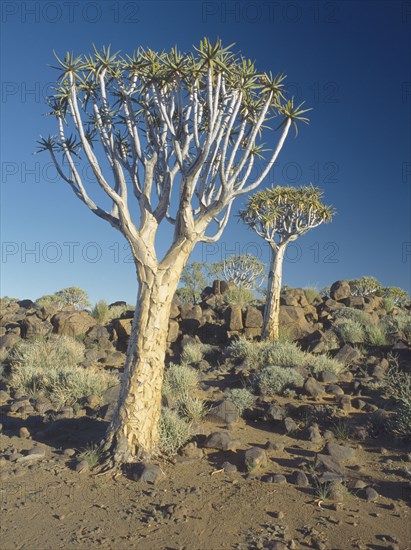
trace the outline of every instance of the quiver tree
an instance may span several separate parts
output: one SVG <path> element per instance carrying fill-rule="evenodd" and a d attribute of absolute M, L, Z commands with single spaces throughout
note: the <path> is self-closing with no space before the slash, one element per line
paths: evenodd
<path fill-rule="evenodd" d="M 253 290 L 260 288 L 264 281 L 265 277 L 265 264 L 252 255 L 248 254 L 243 254 L 239 255 L 233 255 L 224 261 L 213 264 L 213 271 L 218 277 L 223 278 L 228 282 L 232 282 L 239 288 L 243 288 Z"/>
<path fill-rule="evenodd" d="M 140 49 L 130 57 L 111 54 L 110 48 L 85 56 L 66 55 L 64 61 L 57 58 L 60 74 L 56 92 L 49 100 L 52 115 L 57 119 L 58 135 L 40 139 L 39 151 L 47 150 L 61 178 L 90 210 L 124 235 L 128 242 L 135 262 L 138 284 L 138 297 L 118 404 L 106 437 L 104 448 L 115 462 L 128 462 L 155 452 L 159 438 L 158 422 L 161 410 L 161 393 L 170 307 L 183 269 L 196 242 L 217 242 L 226 226 L 234 199 L 256 188 L 266 176 L 276 160 L 292 124 L 308 120 L 301 115 L 306 112 L 285 98 L 283 86 L 284 75 L 258 74 L 253 63 L 223 47 L 219 40 L 213 45 L 205 38 L 193 53 L 182 54 L 173 48 L 169 53 Z M 155 243 L 159 226 L 171 224 L 170 242 L 160 258 Z M 91 170 L 95 182 L 85 184 L 78 166 L 80 152 Z M 272 117 L 277 117 L 279 132 L 275 140 L 263 124 Z M 253 166 L 264 150 L 265 163 L 258 178 L 251 180 Z M 271 141 L 271 149 L 262 149 L 262 134 Z"/>
<path fill-rule="evenodd" d="M 320 190 L 311 186 L 297 188 L 291 187 L 276 187 L 258 192 L 249 198 L 246 209 L 242 210 L 239 214 L 242 220 L 260 236 L 269 243 L 271 250 L 271 261 L 262 334 L 263 339 L 275 340 L 279 338 L 279 326 L 280 298 L 282 279 L 282 269 L 285 251 L 288 244 L 318 225 L 331 221 L 333 213 L 332 208 L 321 203 L 322 194 Z"/>

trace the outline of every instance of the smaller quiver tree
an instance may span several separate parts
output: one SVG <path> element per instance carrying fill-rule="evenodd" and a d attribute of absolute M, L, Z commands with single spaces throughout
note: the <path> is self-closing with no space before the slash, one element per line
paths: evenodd
<path fill-rule="evenodd" d="M 298 188 L 292 187 L 276 187 L 258 192 L 249 198 L 246 208 L 239 213 L 241 219 L 269 244 L 272 252 L 262 335 L 263 339 L 277 340 L 279 336 L 280 295 L 282 280 L 282 266 L 287 245 L 313 228 L 331 221 L 334 212 L 332 208 L 321 203 L 322 191 L 310 185 Z"/>

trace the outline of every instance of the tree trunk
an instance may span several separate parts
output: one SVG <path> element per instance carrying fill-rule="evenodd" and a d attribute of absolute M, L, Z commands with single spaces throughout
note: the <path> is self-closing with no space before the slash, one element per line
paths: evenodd
<path fill-rule="evenodd" d="M 103 446 L 115 463 L 127 463 L 148 457 L 157 451 L 159 439 L 159 420 L 161 412 L 162 386 L 170 310 L 173 297 L 178 285 L 182 269 L 177 268 L 151 274 L 140 285 L 131 334 L 129 339 L 125 369 L 122 379 L 119 400 Z"/>
<path fill-rule="evenodd" d="M 268 292 L 264 315 L 264 320 L 262 334 L 262 338 L 266 340 L 278 340 L 279 336 L 280 297 L 282 281 L 282 271 L 284 255 L 286 246 L 279 246 L 277 249 L 272 248 L 272 254 L 268 286 Z"/>

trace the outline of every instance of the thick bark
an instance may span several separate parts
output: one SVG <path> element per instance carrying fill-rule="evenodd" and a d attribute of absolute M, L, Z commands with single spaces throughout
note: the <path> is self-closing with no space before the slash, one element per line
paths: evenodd
<path fill-rule="evenodd" d="M 177 288 L 182 267 L 153 274 L 141 283 L 127 353 L 125 369 L 122 379 L 120 395 L 114 415 L 105 440 L 104 449 L 116 463 L 127 463 L 150 456 L 156 452 L 159 440 L 159 432 L 158 427 L 161 410 L 161 396 L 169 318 L 172 299 Z"/>
<path fill-rule="evenodd" d="M 280 297 L 282 281 L 282 269 L 285 250 L 286 246 L 282 245 L 276 249 L 272 246 L 272 254 L 268 286 L 268 292 L 264 315 L 264 320 L 262 334 L 262 338 L 268 340 L 278 340 L 279 336 Z"/>

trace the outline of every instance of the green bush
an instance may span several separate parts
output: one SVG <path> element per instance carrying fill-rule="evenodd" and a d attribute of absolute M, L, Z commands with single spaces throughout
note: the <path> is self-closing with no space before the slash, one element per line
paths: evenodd
<path fill-rule="evenodd" d="M 159 424 L 160 440 L 160 450 L 167 455 L 174 455 L 190 438 L 192 434 L 190 423 L 179 415 L 176 411 L 166 408 L 162 408 L 162 411 Z"/>
<path fill-rule="evenodd" d="M 314 288 L 308 287 L 303 289 L 306 298 L 310 305 L 311 304 L 312 304 L 316 298 L 319 298 L 320 296 L 319 292 Z"/>
<path fill-rule="evenodd" d="M 294 342 L 282 341 L 268 342 L 270 341 L 255 342 L 249 341 L 244 338 L 240 338 L 231 344 L 228 349 L 228 353 L 232 359 L 240 361 L 246 361 L 251 368 L 257 370 L 265 366 L 274 364 L 285 367 L 301 367 L 306 365 L 308 360 L 308 354 L 302 351 Z"/>
<path fill-rule="evenodd" d="M 371 345 L 378 346 L 383 346 L 387 344 L 387 339 L 385 330 L 384 326 L 380 324 L 374 325 L 369 324 L 364 327 L 364 339 L 366 343 Z"/>
<path fill-rule="evenodd" d="M 246 409 L 252 408 L 255 402 L 256 398 L 248 389 L 244 388 L 238 388 L 234 389 L 231 389 L 226 392 L 226 397 L 233 403 L 237 410 L 240 417 Z"/>
<path fill-rule="evenodd" d="M 235 304 L 244 307 L 254 302 L 255 302 L 255 296 L 252 290 L 243 287 L 239 288 L 235 288 L 229 289 L 224 295 L 225 302 L 231 305 Z"/>
<path fill-rule="evenodd" d="M 204 349 L 204 345 L 200 343 L 189 343 L 184 346 L 183 351 L 181 355 L 181 362 L 184 364 L 188 364 L 195 363 L 201 361 L 204 357 L 205 350 Z"/>
<path fill-rule="evenodd" d="M 314 374 L 318 374 L 322 372 L 329 372 L 333 373 L 337 375 L 344 369 L 344 365 L 340 362 L 324 354 L 313 356 L 308 365 L 310 370 Z"/>
<path fill-rule="evenodd" d="M 184 395 L 177 403 L 177 407 L 182 416 L 193 422 L 198 423 L 205 417 L 209 410 L 204 400 L 198 397 L 188 395 Z"/>
<path fill-rule="evenodd" d="M 335 320 L 351 320 L 356 322 L 362 325 L 369 324 L 369 319 L 368 315 L 364 312 L 360 310 L 353 308 L 348 307 L 344 307 L 335 311 L 334 316 Z"/>
<path fill-rule="evenodd" d="M 187 396 L 198 387 L 198 375 L 196 371 L 186 365 L 177 365 L 171 364 L 169 368 L 165 372 L 163 386 L 163 394 L 168 397 L 177 400 L 177 401 Z"/>
<path fill-rule="evenodd" d="M 391 313 L 395 306 L 395 304 L 394 300 L 390 297 L 384 297 L 383 300 L 383 308 L 388 312 L 386 313 Z"/>
<path fill-rule="evenodd" d="M 411 374 L 401 371 L 396 358 L 391 357 L 391 365 L 387 373 L 385 381 L 384 391 L 394 398 L 397 403 L 394 413 L 390 418 L 389 427 L 392 433 L 398 437 L 407 438 L 411 438 Z"/>
<path fill-rule="evenodd" d="M 101 395 L 104 391 L 118 382 L 117 377 L 102 370 L 80 367 L 79 364 L 84 357 L 84 345 L 67 336 L 53 337 L 21 342 L 10 356 L 11 370 L 10 384 L 13 388 L 21 390 L 30 395 L 35 395 L 41 391 L 52 400 L 61 404 L 73 404 L 92 394 Z"/>
<path fill-rule="evenodd" d="M 333 328 L 336 333 L 343 342 L 348 343 L 364 343 L 364 331 L 363 327 L 361 323 L 355 320 L 348 318 L 339 318 L 334 324 Z"/>
<path fill-rule="evenodd" d="M 303 385 L 304 379 L 302 375 L 293 368 L 277 366 L 266 366 L 256 375 L 256 384 L 261 394 L 267 396 L 283 394 L 285 390 L 301 387 Z"/>
<path fill-rule="evenodd" d="M 399 311 L 397 315 L 393 316 L 394 315 L 387 316 L 383 319 L 382 324 L 383 325 L 387 335 L 391 335 L 399 332 L 403 332 L 407 340 L 411 342 L 411 314 L 401 311 Z"/>
<path fill-rule="evenodd" d="M 105 300 L 102 300 L 98 301 L 94 308 L 92 312 L 92 316 L 96 319 L 98 323 L 102 324 L 106 324 L 109 320 L 110 314 L 109 308 L 107 303 Z"/>

